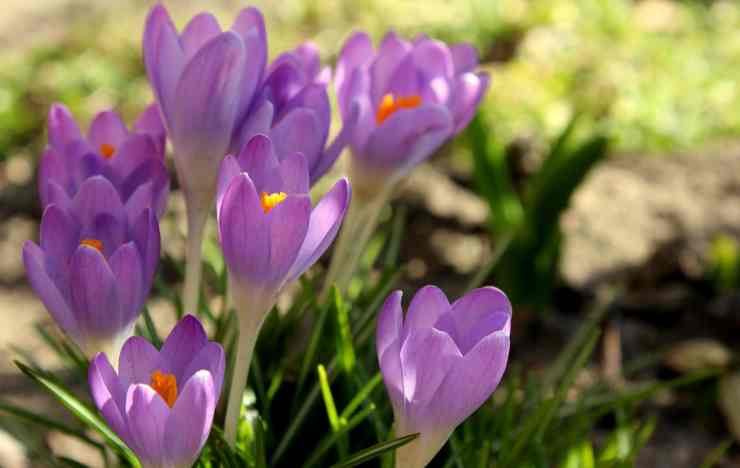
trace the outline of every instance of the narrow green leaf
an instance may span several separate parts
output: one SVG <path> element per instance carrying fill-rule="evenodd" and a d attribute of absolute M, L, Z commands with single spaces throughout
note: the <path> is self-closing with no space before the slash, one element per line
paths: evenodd
<path fill-rule="evenodd" d="M 333 306 L 332 315 L 336 318 L 337 345 L 340 367 L 347 373 L 351 373 L 355 364 L 356 360 L 349 316 L 349 307 L 343 300 L 337 288 L 332 289 Z"/>
<path fill-rule="evenodd" d="M 159 348 L 162 346 L 162 341 L 159 336 L 157 332 L 156 328 L 150 314 L 148 307 L 144 307 L 142 315 L 144 320 L 144 323 L 146 328 L 149 341 L 156 347 Z"/>
<path fill-rule="evenodd" d="M 331 466 L 331 468 L 348 468 L 360 465 L 381 456 L 388 451 L 394 450 L 412 441 L 420 435 L 416 433 L 413 434 L 397 438 L 377 444 L 362 450 L 354 454 L 338 463 Z"/>
<path fill-rule="evenodd" d="M 262 419 L 258 417 L 253 420 L 255 454 L 255 468 L 267 468 L 266 453 L 265 444 L 266 446 L 264 427 Z"/>
<path fill-rule="evenodd" d="M 61 384 L 53 379 L 49 376 L 41 374 L 20 362 L 15 361 L 16 366 L 26 375 L 40 384 L 83 422 L 95 429 L 103 436 L 113 449 L 125 458 L 127 462 L 136 468 L 142 468 L 139 462 L 134 454 L 116 434 L 86 405 L 80 401 L 67 389 Z"/>
<path fill-rule="evenodd" d="M 310 468 L 318 463 L 326 452 L 341 438 L 348 432 L 365 420 L 370 414 L 376 410 L 375 405 L 370 404 L 345 424 L 343 424 L 339 430 L 328 435 L 310 455 L 307 462 L 303 466 L 303 468 Z"/>
<path fill-rule="evenodd" d="M 357 393 L 356 395 L 345 408 L 340 415 L 340 419 L 349 419 L 360 405 L 366 401 L 372 392 L 382 381 L 382 374 L 379 372 L 374 375 L 372 379 L 365 384 Z"/>
<path fill-rule="evenodd" d="M 314 322 L 312 333 L 304 357 L 299 375 L 296 392 L 295 393 L 294 406 L 297 401 L 299 396 L 302 392 L 306 379 L 310 373 L 317 355 L 326 320 L 329 313 L 330 307 L 328 303 L 319 306 L 319 313 L 315 323 Z M 336 287 L 332 285 L 332 296 Z"/>
<path fill-rule="evenodd" d="M 700 468 L 712 468 L 718 465 L 721 461 L 724 456 L 734 443 L 734 441 L 732 438 L 728 438 L 720 443 L 720 444 L 709 452 L 703 461 Z"/>
<path fill-rule="evenodd" d="M 342 425 L 339 417 L 331 390 L 326 371 L 323 365 L 319 364 L 317 369 L 321 391 L 330 425 L 333 431 L 335 432 L 339 431 Z"/>

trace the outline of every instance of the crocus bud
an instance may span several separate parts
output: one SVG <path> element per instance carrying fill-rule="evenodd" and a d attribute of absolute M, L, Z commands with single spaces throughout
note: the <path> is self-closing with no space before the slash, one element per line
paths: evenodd
<path fill-rule="evenodd" d="M 102 351 L 116 358 L 122 344 L 132 333 L 135 322 L 140 313 L 152 284 L 160 252 L 160 236 L 157 220 L 151 209 L 133 210 L 123 204 L 114 186 L 102 176 L 93 176 L 85 181 L 67 206 L 52 204 L 45 209 L 40 226 L 40 246 L 28 240 L 23 247 L 23 258 L 29 282 L 61 329 L 90 357 Z"/>
<path fill-rule="evenodd" d="M 397 468 L 420 468 L 426 466 L 443 446 L 454 429 L 482 405 L 497 387 L 506 368 L 510 343 L 511 306 L 504 293 L 492 286 L 471 291 L 451 305 L 442 291 L 435 286 L 426 286 L 417 292 L 410 304 L 405 319 L 401 305 L 402 293 L 397 291 L 390 295 L 382 307 L 378 321 L 376 344 L 378 359 L 385 384 L 393 407 L 396 436 L 420 433 L 418 438 L 396 451 Z"/>
<path fill-rule="evenodd" d="M 97 354 L 89 368 L 89 386 L 95 404 L 110 427 L 135 453 L 145 468 L 189 468 L 194 464 L 209 435 L 224 376 L 225 360 L 223 348 L 218 343 L 209 341 L 201 323 L 194 316 L 186 315 L 174 328 L 159 351 L 142 337 L 135 336 L 128 339 L 122 348 L 117 373 L 106 354 Z"/>
<path fill-rule="evenodd" d="M 488 86 L 489 78 L 486 73 L 475 71 L 479 61 L 475 49 L 467 44 L 448 46 L 442 42 L 422 37 L 412 43 L 404 40 L 392 32 L 387 34 L 376 51 L 367 33 L 357 32 L 346 41 L 337 63 L 334 81 L 342 120 L 353 118 L 354 106 L 360 110 L 350 144 L 353 156 L 351 178 L 355 190 L 376 190 L 379 185 L 390 181 L 396 181 L 415 166 L 433 154 L 444 142 L 467 126 Z"/>
<path fill-rule="evenodd" d="M 234 442 L 242 395 L 254 345 L 264 319 L 275 303 L 278 294 L 283 287 L 296 279 L 320 258 L 336 236 L 350 200 L 350 188 L 346 179 L 341 179 L 312 209 L 309 194 L 309 178 L 306 159 L 301 153 L 294 153 L 280 161 L 275 154 L 270 139 L 263 135 L 257 135 L 248 142 L 237 158 L 229 156 L 224 160 L 220 173 L 217 203 L 219 235 L 225 261 L 229 271 L 232 297 L 237 312 L 240 332 L 233 380 L 226 418 L 226 437 L 230 444 Z"/>
<path fill-rule="evenodd" d="M 254 105 L 255 109 L 232 139 L 232 153 L 237 154 L 244 144 L 257 134 L 265 134 L 271 138 L 278 159 L 282 160 L 296 152 L 301 152 L 306 157 L 311 186 L 329 170 L 348 143 L 353 121 L 346 122 L 332 143 L 326 148 L 331 122 L 331 110 L 327 87 L 331 75 L 329 67 L 321 68 L 318 48 L 312 42 L 306 42 L 298 47 L 277 57 L 268 68 L 266 77 L 257 94 Z"/>
<path fill-rule="evenodd" d="M 164 143 L 166 135 L 155 105 L 151 105 L 143 112 L 134 125 L 134 130 L 130 132 L 119 116 L 114 111 L 104 111 L 97 114 L 90 125 L 87 136 L 83 136 L 77 124 L 66 107 L 60 104 L 54 104 L 49 112 L 48 125 L 49 143 L 40 161 L 38 182 L 40 198 L 44 208 L 53 203 L 66 205 L 77 192 L 84 181 L 93 175 L 102 175 L 110 181 L 118 192 L 122 201 L 133 209 L 140 211 L 150 207 L 159 218 L 165 211 L 170 185 L 169 175 L 164 162 Z"/>
<path fill-rule="evenodd" d="M 213 203 L 219 166 L 229 147 L 233 133 L 248 117 L 255 92 L 263 77 L 267 54 L 264 23 L 260 12 L 252 7 L 240 12 L 230 30 L 224 32 L 212 14 L 203 13 L 193 17 L 181 33 L 177 31 L 164 7 L 158 4 L 150 12 L 146 22 L 143 40 L 143 50 L 146 70 L 173 147 L 176 170 L 185 197 L 188 222 L 187 262 L 183 302 L 186 311 L 193 311 L 197 308 L 200 286 L 203 230 Z"/>
<path fill-rule="evenodd" d="M 230 30 L 223 31 L 215 18 L 210 13 L 202 13 L 192 18 L 182 32 L 178 33 L 163 5 L 156 5 L 147 18 L 143 40 L 143 46 L 146 70 L 172 144 L 180 182 L 189 197 L 202 196 L 212 201 L 219 164 L 228 150 L 232 132 L 240 120 L 245 119 L 253 96 L 264 72 L 266 52 L 266 40 L 262 16 L 256 9 L 250 8 L 241 12 Z"/>

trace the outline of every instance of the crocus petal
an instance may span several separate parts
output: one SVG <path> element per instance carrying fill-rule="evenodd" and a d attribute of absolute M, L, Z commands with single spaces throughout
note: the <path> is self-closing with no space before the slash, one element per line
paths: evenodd
<path fill-rule="evenodd" d="M 162 121 L 160 111 L 156 101 L 147 106 L 134 123 L 133 128 L 136 132 L 148 135 L 155 140 L 157 153 L 164 159 L 166 139 L 166 130 Z"/>
<path fill-rule="evenodd" d="M 244 61 L 244 46 L 239 36 L 229 31 L 220 34 L 208 41 L 185 66 L 176 90 L 175 114 L 170 131 L 177 157 L 186 157 L 192 168 L 182 164 L 178 165 L 178 171 L 189 168 L 185 178 L 189 183 L 196 183 L 192 178 L 209 180 L 209 175 L 215 181 L 218 164 L 227 150 L 233 128 L 237 110 L 240 83 Z"/>
<path fill-rule="evenodd" d="M 356 127 L 359 116 L 360 108 L 356 102 L 352 107 L 350 114 L 344 122 L 340 131 L 335 137 L 333 141 L 310 170 L 310 185 L 312 186 L 324 175 L 330 170 L 347 145 L 349 145 Z"/>
<path fill-rule="evenodd" d="M 249 108 L 254 98 L 257 88 L 262 81 L 267 60 L 267 38 L 264 20 L 260 11 L 252 6 L 242 10 L 237 17 L 231 29 L 241 37 L 244 43 L 245 54 L 247 58 L 244 62 L 244 69 L 242 78 L 236 120 L 239 128 L 247 117 Z"/>
<path fill-rule="evenodd" d="M 184 29 L 180 36 L 180 42 L 187 58 L 191 57 L 207 42 L 221 32 L 220 24 L 212 14 L 203 12 L 197 15 L 191 19 Z"/>
<path fill-rule="evenodd" d="M 67 333 L 71 335 L 74 339 L 78 339 L 80 335 L 77 320 L 70 309 L 67 301 L 62 293 L 58 288 L 55 283 L 49 276 L 45 268 L 45 259 L 43 251 L 32 241 L 26 241 L 23 247 L 23 260 L 29 282 L 35 292 L 39 297 L 46 308 L 60 327 Z"/>
<path fill-rule="evenodd" d="M 122 317 L 115 277 L 102 253 L 94 248 L 86 246 L 80 246 L 72 257 L 70 267 L 70 283 L 72 304 L 75 315 L 85 335 L 85 339 L 97 340 L 109 337 L 125 327 L 126 323 Z"/>
<path fill-rule="evenodd" d="M 308 193 L 309 189 L 309 184 L 308 165 L 306 159 L 302 153 L 295 153 L 285 157 L 280 164 L 279 170 L 282 181 L 282 191 L 289 193 Z"/>
<path fill-rule="evenodd" d="M 110 164 L 120 182 L 121 197 L 125 200 L 142 184 L 153 179 L 155 171 L 162 166 L 162 159 L 160 153 L 158 153 L 156 141 L 148 135 L 141 134 L 132 136 L 124 141 L 120 147 L 119 152 L 112 159 Z"/>
<path fill-rule="evenodd" d="M 448 372 L 459 362 L 462 357 L 452 338 L 447 334 L 433 328 L 413 329 L 403 342 L 401 347 L 400 356 L 403 373 L 403 386 L 406 403 L 405 414 L 410 421 L 417 421 L 427 412 L 425 406 L 430 403 L 438 388 L 444 380 Z"/>
<path fill-rule="evenodd" d="M 277 286 L 282 286 L 293 264 L 295 263 L 303 242 L 306 237 L 311 215 L 311 202 L 308 195 L 289 195 L 286 199 L 266 214 L 268 225 L 270 241 L 270 264 L 269 269 L 270 277 L 269 281 Z"/>
<path fill-rule="evenodd" d="M 326 127 L 322 127 L 320 118 L 316 111 L 308 108 L 298 108 L 288 114 L 274 126 L 271 132 L 271 138 L 275 147 L 275 151 L 281 159 L 288 155 L 300 152 L 306 156 L 309 167 L 316 166 L 318 157 L 322 152 L 326 139 Z"/>
<path fill-rule="evenodd" d="M 223 199 L 227 189 L 233 179 L 240 175 L 242 171 L 238 161 L 233 155 L 227 155 L 222 162 L 219 170 L 219 174 L 217 184 L 217 197 L 216 204 L 217 208 L 216 212 L 218 217 L 220 216 Z"/>
<path fill-rule="evenodd" d="M 118 368 L 121 385 L 125 388 L 135 384 L 150 384 L 152 373 L 157 370 L 161 370 L 162 364 L 159 351 L 153 345 L 143 338 L 139 336 L 133 336 L 126 341 L 123 346 L 120 355 Z"/>
<path fill-rule="evenodd" d="M 125 220 L 125 212 L 123 204 L 115 187 L 105 178 L 101 176 L 95 176 L 86 180 L 81 186 L 78 192 L 72 201 L 72 211 L 80 224 L 84 226 L 90 226 L 94 224 L 96 218 L 102 215 L 107 214 L 122 224 Z"/>
<path fill-rule="evenodd" d="M 456 78 L 454 86 L 454 92 L 451 98 L 450 108 L 454 119 L 454 132 L 458 133 L 466 127 L 475 114 L 478 107 L 490 84 L 490 76 L 486 73 L 467 73 Z"/>
<path fill-rule="evenodd" d="M 212 377 L 209 371 L 202 370 L 193 375 L 187 382 L 171 411 L 165 427 L 164 440 L 165 457 L 172 466 L 189 466 L 194 463 L 209 434 L 218 397 Z"/>
<path fill-rule="evenodd" d="M 399 167 L 402 171 L 411 168 L 433 154 L 450 135 L 452 124 L 450 115 L 444 107 L 433 105 L 423 105 L 414 109 L 404 109 L 393 114 L 378 128 L 371 134 L 365 146 L 365 151 L 361 156 L 363 160 L 371 161 L 373 164 Z"/>
<path fill-rule="evenodd" d="M 334 77 L 335 89 L 337 96 L 340 113 L 343 120 L 348 117 L 351 109 L 351 105 L 354 95 L 351 91 L 349 84 L 356 69 L 362 66 L 372 60 L 374 54 L 372 42 L 369 36 L 363 32 L 356 32 L 345 43 L 340 53 L 336 66 Z"/>
<path fill-rule="evenodd" d="M 256 135 L 249 140 L 240 153 L 238 157 L 239 164 L 242 171 L 248 173 L 258 192 L 265 192 L 272 193 L 278 191 L 281 184 L 279 164 L 278 160 L 273 150 L 273 146 L 271 140 L 264 135 Z"/>
<path fill-rule="evenodd" d="M 50 146 L 45 149 L 39 161 L 38 180 L 39 196 L 41 200 L 42 207 L 46 207 L 50 202 L 49 183 L 54 182 L 58 184 L 62 187 L 69 187 L 71 180 L 67 165 L 57 150 Z"/>
<path fill-rule="evenodd" d="M 153 281 L 160 254 L 160 236 L 159 225 L 154 214 L 149 210 L 145 210 L 133 224 L 131 235 L 139 251 L 143 261 L 145 280 L 147 284 L 151 285 Z"/>
<path fill-rule="evenodd" d="M 234 154 L 238 154 L 244 145 L 253 137 L 258 134 L 268 134 L 272 124 L 274 112 L 274 108 L 271 102 L 266 99 L 262 99 L 259 103 L 255 104 L 255 110 L 247 114 L 246 119 L 237 132 L 232 140 L 230 149 Z"/>
<path fill-rule="evenodd" d="M 144 211 L 151 208 L 154 195 L 153 184 L 151 180 L 139 186 L 127 200 L 125 206 L 129 222 L 132 225 Z"/>
<path fill-rule="evenodd" d="M 56 205 L 50 205 L 43 213 L 40 229 L 40 245 L 45 254 L 53 261 L 59 262 L 60 265 L 65 265 L 78 246 L 79 234 L 79 228 L 72 218 L 63 209 Z"/>
<path fill-rule="evenodd" d="M 307 76 L 311 77 L 315 77 L 319 74 L 321 65 L 320 62 L 320 55 L 318 46 L 314 43 L 310 41 L 306 41 L 294 49 L 293 53 L 298 57 L 301 62 L 302 67 L 306 73 Z"/>
<path fill-rule="evenodd" d="M 383 87 L 378 91 L 378 95 L 373 94 L 374 103 L 379 104 L 384 95 L 389 93 L 398 96 L 403 96 L 422 95 L 423 86 L 426 82 L 423 78 L 422 73 L 417 66 L 412 53 L 407 53 L 395 67 L 390 77 L 385 79 Z M 377 81 L 373 81 L 373 89 L 379 86 Z"/>
<path fill-rule="evenodd" d="M 495 287 L 486 287 L 472 291 L 456 301 L 452 306 L 450 312 L 450 317 L 454 323 L 454 332 L 453 336 L 461 351 L 465 353 L 477 344 L 481 339 L 490 334 L 500 332 L 505 333 L 508 337 L 511 312 L 511 305 L 504 293 Z"/>
<path fill-rule="evenodd" d="M 497 332 L 487 336 L 463 357 L 461 361 L 452 368 L 434 397 L 436 411 L 429 415 L 436 419 L 435 424 L 455 427 L 466 419 L 486 401 L 497 387 L 501 380 L 506 368 L 510 344 L 509 333 Z"/>
<path fill-rule="evenodd" d="M 43 206 L 47 206 L 54 204 L 67 211 L 71 205 L 71 200 L 66 190 L 62 188 L 59 184 L 53 181 L 48 181 L 46 184 L 46 202 Z"/>
<path fill-rule="evenodd" d="M 229 272 L 237 278 L 246 278 L 253 279 L 264 278 L 264 272 L 268 271 L 270 242 L 266 219 L 254 184 L 246 173 L 241 173 L 227 188 L 221 203 L 219 219 L 219 231 L 225 260 L 229 268 Z"/>
<path fill-rule="evenodd" d="M 88 381 L 93 400 L 108 424 L 124 441 L 131 440 L 124 417 L 125 401 L 125 390 L 121 385 L 119 380 L 107 357 L 102 353 L 98 353 L 92 361 L 88 370 Z"/>
<path fill-rule="evenodd" d="M 206 333 L 201 323 L 193 315 L 186 315 L 175 327 L 165 341 L 160 352 L 166 360 L 163 364 L 164 368 L 163 370 L 176 376 L 178 382 L 184 382 L 183 377 L 186 369 L 193 359 L 208 342 Z"/>
<path fill-rule="evenodd" d="M 162 5 L 158 4 L 153 7 L 146 20 L 143 39 L 143 52 L 146 70 L 160 109 L 169 127 L 174 114 L 175 94 L 178 81 L 185 65 L 185 56 L 180 44 L 177 32 L 167 11 Z"/>
<path fill-rule="evenodd" d="M 403 294 L 399 289 L 388 296 L 381 308 L 379 313 L 376 334 L 376 350 L 378 356 L 382 356 L 390 344 L 399 339 L 403 324 L 403 312 L 401 303 Z"/>
<path fill-rule="evenodd" d="M 427 82 L 434 78 L 439 77 L 451 78 L 455 72 L 455 67 L 452 55 L 449 49 L 443 42 L 435 40 L 425 40 L 418 43 L 413 49 L 411 55 L 417 68 Z"/>
<path fill-rule="evenodd" d="M 146 299 L 148 288 L 145 283 L 143 262 L 133 240 L 117 248 L 109 260 L 109 266 L 115 277 L 122 317 L 122 321 L 127 324 L 131 323 L 136 320 Z"/>
<path fill-rule="evenodd" d="M 299 252 L 289 275 L 289 280 L 296 279 L 319 259 L 331 244 L 336 236 L 349 204 L 351 194 L 348 181 L 342 177 L 316 206 L 311 213 L 307 231 Z"/>
<path fill-rule="evenodd" d="M 422 288 L 415 294 L 409 306 L 404 325 L 404 337 L 413 331 L 419 329 L 432 328 L 438 320 L 440 316 L 450 310 L 450 304 L 444 292 L 435 286 L 430 285 Z"/>
<path fill-rule="evenodd" d="M 66 146 L 69 142 L 81 139 L 82 135 L 79 127 L 68 109 L 62 104 L 56 103 L 51 106 L 48 118 L 48 134 L 49 144 L 59 151 L 63 151 Z"/>
<path fill-rule="evenodd" d="M 102 144 L 112 145 L 116 150 L 128 135 L 128 129 L 118 114 L 112 111 L 104 111 L 97 114 L 90 125 L 88 134 L 88 138 L 94 149 L 99 151 Z"/>
<path fill-rule="evenodd" d="M 192 360 L 182 375 L 183 381 L 187 381 L 195 374 L 199 371 L 204 370 L 208 371 L 213 376 L 215 393 L 216 397 L 220 394 L 222 387 L 225 368 L 225 356 L 224 351 L 220 344 L 213 342 L 208 342 Z"/>
<path fill-rule="evenodd" d="M 167 405 L 160 395 L 149 385 L 139 384 L 129 387 L 126 398 L 126 411 L 131 439 L 132 447 L 144 466 L 150 466 L 154 467 L 165 466 L 164 431 L 170 411 Z"/>
<path fill-rule="evenodd" d="M 477 49 L 470 44 L 462 43 L 452 45 L 449 47 L 454 65 L 455 73 L 459 75 L 474 70 L 478 63 L 479 62 Z"/>
<path fill-rule="evenodd" d="M 401 95 L 408 95 L 415 94 L 418 87 L 416 74 L 403 73 L 399 74 L 398 69 L 404 62 L 408 62 L 407 68 L 414 70 L 412 57 L 406 57 L 411 50 L 411 45 L 406 41 L 400 38 L 395 32 L 391 31 L 382 40 L 375 60 L 371 67 L 370 72 L 372 79 L 371 97 L 373 104 L 379 103 L 385 94 L 392 91 L 393 85 L 400 86 L 411 86 L 411 91 L 406 91 L 406 88 L 396 88 L 402 91 Z M 407 83 L 397 83 L 399 79 L 407 80 Z"/>

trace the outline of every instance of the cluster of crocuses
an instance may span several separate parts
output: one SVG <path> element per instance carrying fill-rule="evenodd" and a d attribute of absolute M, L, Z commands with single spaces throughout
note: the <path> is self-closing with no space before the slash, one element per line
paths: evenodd
<path fill-rule="evenodd" d="M 470 44 L 448 45 L 422 36 L 409 42 L 389 32 L 376 50 L 365 33 L 351 35 L 342 49 L 334 72 L 321 66 L 318 49 L 308 42 L 268 63 L 266 29 L 259 10 L 244 8 L 227 31 L 208 12 L 195 16 L 180 33 L 162 5 L 152 8 L 144 28 L 143 51 L 145 66 L 156 100 L 129 129 L 111 110 L 99 113 L 84 136 L 65 106 L 53 105 L 49 115 L 49 144 L 39 164 L 39 193 L 44 206 L 39 245 L 29 241 L 22 250 L 29 281 L 60 328 L 91 360 L 89 382 L 94 402 L 112 429 L 128 444 L 146 468 L 192 466 L 208 437 L 223 383 L 225 357 L 221 345 L 209 341 L 200 321 L 191 314 L 179 321 L 160 350 L 132 332 L 152 285 L 160 252 L 158 221 L 165 211 L 170 186 L 164 151 L 169 138 L 179 182 L 186 203 L 188 223 L 184 301 L 186 312 L 196 313 L 200 294 L 201 248 L 204 226 L 215 207 L 219 238 L 231 281 L 229 289 L 239 324 L 233 375 L 224 425 L 227 442 L 234 444 L 252 352 L 263 321 L 283 289 L 310 268 L 332 244 L 350 207 L 350 182 L 343 177 L 312 207 L 309 189 L 330 170 L 345 147 L 351 150 L 349 174 L 355 194 L 326 281 L 347 279 L 374 226 L 377 214 L 401 179 L 468 124 L 488 86 L 488 75 L 476 71 L 478 56 Z M 429 285 L 414 296 L 404 319 L 400 291 L 390 295 L 379 314 L 377 334 L 377 357 L 392 402 L 397 436 L 419 432 L 419 438 L 397 451 L 397 467 L 425 467 L 455 428 L 489 398 L 503 375 L 508 356 L 511 307 L 503 292 L 490 287 L 472 291 L 451 305 L 440 290 Z M 329 145 L 331 106 L 327 88 L 333 80 L 343 127 Z"/>

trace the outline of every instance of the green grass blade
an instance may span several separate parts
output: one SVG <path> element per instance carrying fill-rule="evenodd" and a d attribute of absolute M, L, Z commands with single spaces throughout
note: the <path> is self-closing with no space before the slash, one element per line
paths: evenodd
<path fill-rule="evenodd" d="M 375 405 L 370 404 L 345 424 L 337 431 L 324 438 L 324 439 L 312 453 L 303 466 L 303 468 L 310 468 L 316 465 L 327 451 L 341 438 L 348 432 L 365 420 L 376 409 Z"/>
<path fill-rule="evenodd" d="M 338 463 L 331 466 L 331 468 L 349 468 L 360 465 L 381 456 L 388 451 L 394 450 L 412 441 L 420 435 L 418 433 L 397 438 L 377 444 L 362 450 L 354 454 Z"/>

